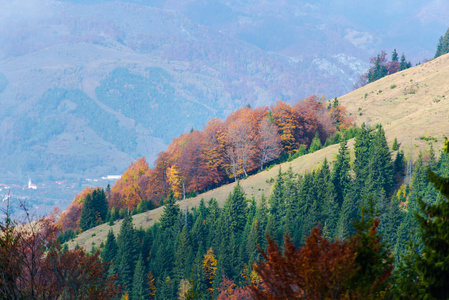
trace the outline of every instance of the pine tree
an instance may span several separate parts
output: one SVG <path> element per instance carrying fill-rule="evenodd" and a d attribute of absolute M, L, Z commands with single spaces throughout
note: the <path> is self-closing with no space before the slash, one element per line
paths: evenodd
<path fill-rule="evenodd" d="M 134 273 L 133 283 L 132 288 L 132 299 L 135 300 L 144 300 L 148 299 L 149 295 L 148 290 L 148 286 L 146 282 L 146 274 L 144 262 L 142 254 L 140 254 L 138 259 Z"/>
<path fill-rule="evenodd" d="M 337 195 L 337 200 L 340 205 L 342 204 L 347 193 L 351 182 L 351 178 L 349 173 L 350 169 L 349 159 L 349 155 L 346 141 L 340 142 L 339 152 L 333 170 L 332 179 Z"/>
<path fill-rule="evenodd" d="M 386 215 L 383 226 L 383 230 L 382 235 L 384 241 L 391 247 L 395 245 L 396 243 L 397 231 L 400 226 L 402 221 L 403 215 L 400 208 L 400 200 L 397 195 L 394 195 L 390 203 L 388 210 L 385 215 Z"/>
<path fill-rule="evenodd" d="M 436 52 L 434 58 L 436 58 L 442 55 L 449 53 L 449 29 L 448 29 L 445 34 L 443 38 L 443 36 L 440 37 Z"/>
<path fill-rule="evenodd" d="M 118 270 L 121 276 L 118 281 L 125 286 L 126 291 L 131 291 L 132 287 L 133 274 L 135 267 L 135 263 L 137 259 L 138 251 L 138 246 L 135 233 L 132 222 L 132 216 L 127 215 L 122 222 L 119 235 L 117 239 L 119 248 L 118 259 L 119 267 L 118 265 Z"/>
<path fill-rule="evenodd" d="M 107 198 L 103 189 L 97 189 L 92 192 L 92 195 L 93 207 L 95 214 L 95 225 L 98 225 L 105 221 L 107 216 L 108 208 Z"/>
<path fill-rule="evenodd" d="M 180 211 L 179 204 L 176 204 L 176 200 L 174 198 L 174 192 L 171 190 L 164 206 L 164 210 L 163 213 L 160 218 L 161 227 L 164 229 L 166 228 L 170 228 L 177 224 L 179 224 L 180 216 Z"/>
<path fill-rule="evenodd" d="M 208 209 L 208 215 L 206 221 L 208 232 L 206 245 L 211 245 L 214 249 L 218 249 L 221 242 L 221 238 L 219 224 L 221 214 L 221 210 L 216 199 L 212 197 L 209 202 Z"/>
<path fill-rule="evenodd" d="M 118 251 L 118 246 L 116 241 L 115 236 L 112 230 L 109 230 L 105 246 L 102 252 L 103 261 L 108 262 L 115 262 Z"/>
<path fill-rule="evenodd" d="M 401 71 L 407 69 L 411 67 L 411 63 L 406 61 L 405 55 L 406 54 L 402 53 L 399 66 L 399 71 Z"/>
<path fill-rule="evenodd" d="M 273 189 L 272 193 L 269 199 L 270 211 L 272 217 L 273 215 L 276 225 L 278 225 L 280 221 L 281 215 L 284 210 L 284 180 L 283 180 L 281 168 L 279 167 L 278 175 L 277 176 Z"/>
<path fill-rule="evenodd" d="M 85 231 L 95 226 L 95 213 L 93 201 L 91 193 L 88 193 L 85 198 L 84 200 L 84 204 L 81 212 L 80 223 L 80 228 L 84 231 Z"/>
<path fill-rule="evenodd" d="M 370 70 L 368 74 L 368 83 L 370 83 L 382 78 L 386 76 L 388 72 L 388 70 L 382 60 L 382 56 L 378 54 L 374 62 L 374 66 Z"/>
<path fill-rule="evenodd" d="M 174 276 L 177 281 L 179 281 L 182 279 L 188 278 L 192 261 L 189 261 L 192 249 L 191 248 L 190 235 L 188 231 L 186 226 L 184 226 L 182 231 L 178 236 L 177 249 L 175 253 L 175 268 L 174 272 L 175 276 Z"/>
<path fill-rule="evenodd" d="M 322 148 L 322 144 L 319 136 L 319 132 L 318 131 L 315 133 L 315 137 L 313 138 L 309 148 L 309 153 L 312 153 L 321 149 Z"/>
<path fill-rule="evenodd" d="M 397 52 L 395 48 L 392 53 L 392 57 L 391 61 L 394 62 L 398 62 L 399 57 Z"/>
<path fill-rule="evenodd" d="M 337 195 L 333 184 L 331 180 L 331 175 L 327 159 L 325 159 L 320 170 L 320 176 L 324 184 L 322 185 L 324 194 L 323 200 L 322 217 L 321 221 L 323 225 L 323 235 L 327 238 L 333 238 L 335 234 L 335 228 L 336 230 L 339 214 L 339 206 L 337 202 Z"/>
<path fill-rule="evenodd" d="M 91 193 L 87 194 L 85 198 L 80 219 L 80 228 L 85 231 L 93 227 L 102 223 L 106 218 L 108 210 L 108 206 L 105 194 L 102 189 L 96 189 Z"/>
<path fill-rule="evenodd" d="M 378 128 L 373 138 L 370 159 L 368 167 L 369 171 L 369 175 L 367 180 L 369 184 L 366 188 L 366 192 L 371 193 L 374 198 L 378 198 L 382 188 L 385 192 L 387 196 L 389 196 L 393 187 L 393 164 L 383 128 L 378 124 Z"/>
<path fill-rule="evenodd" d="M 386 244 L 381 238 L 377 231 L 380 221 L 377 217 L 378 215 L 375 211 L 374 201 L 369 200 L 367 206 L 363 206 L 361 210 L 362 212 L 361 216 L 354 222 L 354 226 L 356 233 L 351 239 L 355 244 L 355 252 L 356 254 L 355 261 L 357 268 L 356 274 L 352 278 L 351 285 L 355 295 L 362 299 L 378 299 L 387 298 L 388 293 L 391 283 L 391 277 L 394 261 Z"/>
<path fill-rule="evenodd" d="M 420 228 L 420 235 L 423 246 L 422 255 L 415 253 L 416 264 L 416 268 L 422 283 L 425 288 L 426 297 L 432 297 L 438 299 L 449 299 L 449 290 L 446 283 L 449 282 L 449 225 L 447 221 L 449 218 L 449 178 L 445 178 L 438 175 L 433 171 L 428 168 L 428 179 L 444 197 L 440 203 L 434 204 L 428 204 L 422 200 L 419 200 L 420 213 L 415 214 Z M 446 139 L 445 149 L 449 152 L 449 143 Z"/>
<path fill-rule="evenodd" d="M 394 151 L 398 151 L 399 149 L 399 147 L 398 142 L 396 137 L 395 137 L 393 142 L 392 149 Z"/>
<path fill-rule="evenodd" d="M 237 236 L 241 236 L 240 235 L 244 229 L 246 223 L 247 213 L 247 204 L 245 198 L 245 194 L 238 181 L 233 190 L 229 195 L 225 203 L 224 208 L 224 213 L 228 219 L 231 231 Z"/>

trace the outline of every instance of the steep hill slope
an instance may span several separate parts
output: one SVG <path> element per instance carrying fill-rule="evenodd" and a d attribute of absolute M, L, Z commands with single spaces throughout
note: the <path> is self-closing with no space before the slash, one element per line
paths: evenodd
<path fill-rule="evenodd" d="M 429 143 L 433 143 L 436 150 L 441 147 L 444 135 L 449 136 L 449 55 L 445 55 L 427 63 L 415 67 L 383 78 L 339 98 L 341 104 L 347 108 L 348 113 L 355 117 L 359 125 L 363 122 L 369 125 L 382 124 L 385 129 L 387 137 L 391 143 L 396 136 L 406 154 L 413 150 L 413 156 L 416 157 L 420 149 L 426 149 Z"/>

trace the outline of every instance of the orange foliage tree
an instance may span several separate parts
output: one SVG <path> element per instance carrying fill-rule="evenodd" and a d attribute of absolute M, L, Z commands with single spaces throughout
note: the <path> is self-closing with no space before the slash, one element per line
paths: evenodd
<path fill-rule="evenodd" d="M 250 289 L 257 299 L 346 299 L 349 280 L 353 277 L 356 272 L 354 245 L 346 241 L 335 241 L 331 243 L 322 236 L 319 228 L 314 228 L 308 237 L 304 247 L 297 249 L 288 236 L 285 236 L 284 249 L 283 254 L 274 240 L 268 237 L 268 248 L 267 253 L 261 250 L 262 256 L 267 261 L 253 266 L 259 276 L 262 283 L 250 285 Z"/>
<path fill-rule="evenodd" d="M 219 289 L 218 288 L 219 294 L 219 295 L 216 300 L 247 300 L 254 299 L 251 294 L 249 289 L 246 287 L 238 287 L 233 281 L 226 277 L 225 277 L 222 282 Z"/>
<path fill-rule="evenodd" d="M 81 249 L 67 250 L 62 249 L 56 236 L 56 228 L 47 218 L 32 222 L 27 211 L 25 210 L 27 217 L 26 223 L 16 224 L 10 221 L 8 211 L 5 222 L 0 221 L 0 271 L 0 298 L 6 299 L 115 299 L 119 297 L 121 290 L 115 286 L 116 276 L 110 277 L 104 275 L 107 263 L 102 262 L 98 251 L 90 256 Z"/>
<path fill-rule="evenodd" d="M 140 157 L 136 162 L 132 163 L 130 167 L 125 171 L 119 180 L 117 180 L 111 190 L 111 197 L 109 205 L 118 209 L 128 208 L 131 210 L 135 209 L 142 199 L 142 190 L 140 185 L 139 187 L 139 181 L 141 177 L 145 174 L 149 172 L 149 167 L 144 157 Z"/>
<path fill-rule="evenodd" d="M 297 131 L 301 130 L 301 126 L 297 117 L 292 107 L 283 101 L 278 101 L 275 105 L 271 107 L 271 116 L 275 124 L 278 128 L 284 152 L 290 153 L 299 148 L 299 142 L 296 137 Z"/>
<path fill-rule="evenodd" d="M 387 299 L 390 287 L 393 262 L 390 252 L 381 238 L 377 231 L 380 220 L 374 217 L 373 203 L 370 203 L 368 209 L 362 208 L 362 217 L 353 223 L 356 230 L 355 235 L 346 240 L 330 242 L 322 236 L 319 228 L 314 228 L 307 238 L 304 246 L 297 250 L 288 236 L 284 237 L 284 252 L 283 255 L 278 245 L 268 236 L 268 249 L 267 253 L 259 249 L 265 261 L 254 265 L 254 269 L 258 274 L 259 282 L 251 284 L 250 288 L 254 296 L 258 299 Z"/>
<path fill-rule="evenodd" d="M 226 153 L 228 172 L 231 178 L 232 175 L 235 179 L 242 174 L 248 177 L 248 172 L 252 170 L 256 165 L 256 161 L 259 118 L 263 117 L 266 113 L 266 108 L 251 110 L 248 106 L 237 111 L 227 118 L 225 123 L 227 128 L 226 136 L 227 146 Z"/>
<path fill-rule="evenodd" d="M 278 131 L 277 127 L 273 124 L 269 118 L 263 118 L 260 124 L 258 141 L 258 145 L 259 153 L 258 153 L 260 169 L 262 170 L 265 164 L 279 158 L 281 151 L 281 140 Z"/>
<path fill-rule="evenodd" d="M 222 180 L 225 175 L 224 165 L 225 149 L 225 141 L 226 129 L 223 122 L 215 117 L 214 119 L 210 120 L 206 126 L 203 131 L 203 151 L 202 155 L 208 169 L 209 173 L 209 180 L 210 184 L 217 184 L 222 181 Z"/>

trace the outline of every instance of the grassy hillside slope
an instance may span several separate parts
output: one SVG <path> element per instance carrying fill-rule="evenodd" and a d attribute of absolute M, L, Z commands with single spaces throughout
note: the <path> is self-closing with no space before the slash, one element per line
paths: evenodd
<path fill-rule="evenodd" d="M 308 171 L 311 171 L 322 163 L 326 157 L 328 161 L 332 161 L 338 151 L 339 145 L 333 145 L 313 153 L 302 156 L 290 162 L 287 162 L 249 177 L 239 182 L 245 191 L 247 199 L 254 197 L 257 201 L 263 193 L 267 196 L 271 193 L 271 188 L 278 173 L 280 166 L 283 172 L 284 172 L 291 166 L 294 173 L 302 174 Z M 101 241 L 105 241 L 109 230 L 113 229 L 114 233 L 118 234 L 121 225 L 121 221 L 117 221 L 112 227 L 107 224 L 103 224 L 80 234 L 70 246 L 73 247 L 77 244 L 80 246 L 90 250 L 94 241 L 96 248 L 100 245 Z M 197 206 L 202 198 L 207 202 L 212 198 L 216 198 L 222 207 L 226 199 L 229 194 L 233 189 L 236 183 L 232 183 L 199 195 L 196 197 L 177 202 L 184 211 L 186 206 L 190 208 Z M 159 218 L 163 211 L 163 206 L 162 207 L 133 216 L 133 220 L 134 224 L 137 228 L 141 227 L 146 228 L 154 224 Z M 353 145 L 353 139 L 348 144 L 350 149 Z"/>
<path fill-rule="evenodd" d="M 407 156 L 411 147 L 413 151 L 413 157 L 417 157 L 419 150 L 428 148 L 428 143 L 433 143 L 435 149 L 441 148 L 444 135 L 449 136 L 449 54 L 426 63 L 383 78 L 354 91 L 340 98 L 340 103 L 347 108 L 348 113 L 355 117 L 358 124 L 364 122 L 368 125 L 373 125 L 380 123 L 384 126 L 387 137 L 391 144 L 396 136 Z"/>
<path fill-rule="evenodd" d="M 410 140 L 412 141 L 413 157 L 417 156 L 420 149 L 428 149 L 428 144 L 432 142 L 436 150 L 442 146 L 443 135 L 449 136 L 449 55 L 446 55 L 425 64 L 391 75 L 352 92 L 338 99 L 355 118 L 357 124 L 364 122 L 368 125 L 374 126 L 380 122 L 383 126 L 391 144 L 396 136 L 407 156 L 410 150 Z M 339 145 L 334 145 L 316 152 L 300 157 L 294 161 L 281 164 L 282 171 L 291 166 L 294 172 L 301 173 L 312 170 L 316 167 L 326 158 L 331 162 L 338 151 Z M 263 192 L 268 196 L 271 190 L 271 178 L 275 179 L 278 171 L 278 166 L 249 177 L 240 182 L 249 199 L 254 196 L 258 200 Z M 106 239 L 107 233 L 111 227 L 117 234 L 119 230 L 121 222 L 117 222 L 113 227 L 104 224 L 80 234 L 71 246 L 72 248 L 77 242 L 80 246 L 90 249 L 93 241 L 98 248 L 100 243 Z M 214 196 L 222 206 L 235 184 L 233 183 L 210 191 L 193 198 L 179 202 L 181 209 L 190 208 L 196 206 L 202 197 L 207 201 Z M 155 223 L 163 211 L 163 207 L 133 216 L 135 226 L 145 228 Z M 352 148 L 353 140 L 348 144 Z"/>

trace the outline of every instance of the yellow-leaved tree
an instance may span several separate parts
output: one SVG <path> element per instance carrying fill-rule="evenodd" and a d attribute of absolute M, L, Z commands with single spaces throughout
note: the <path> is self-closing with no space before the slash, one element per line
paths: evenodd
<path fill-rule="evenodd" d="M 203 264 L 203 268 L 204 276 L 206 280 L 208 289 L 207 288 L 208 292 L 211 296 L 212 298 L 213 293 L 213 289 L 212 287 L 214 280 L 217 267 L 217 260 L 214 255 L 213 249 L 211 247 L 204 256 Z"/>

